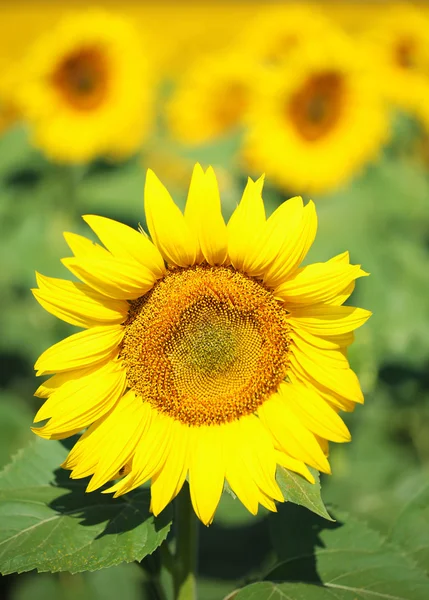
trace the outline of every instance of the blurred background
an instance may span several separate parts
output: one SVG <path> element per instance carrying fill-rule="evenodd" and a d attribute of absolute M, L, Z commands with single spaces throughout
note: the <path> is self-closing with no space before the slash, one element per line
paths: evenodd
<path fill-rule="evenodd" d="M 266 172 L 265 201 L 269 213 L 287 198 L 296 195 L 316 201 L 320 231 L 307 261 L 322 261 L 348 249 L 353 263 L 361 263 L 372 277 L 359 281 L 351 303 L 373 310 L 374 316 L 357 336 L 349 358 L 361 381 L 367 403 L 344 417 L 354 436 L 351 444 L 331 447 L 332 476 L 323 477 L 322 494 L 326 503 L 363 518 L 381 532 L 387 531 L 404 505 L 426 480 L 429 469 L 429 104 L 429 7 L 423 4 L 381 2 L 303 3 L 143 3 L 98 1 L 93 9 L 85 2 L 61 3 L 19 0 L 0 4 L 0 331 L 0 467 L 33 438 L 29 427 L 38 404 L 33 364 L 42 351 L 72 330 L 43 311 L 31 295 L 36 270 L 50 276 L 67 277 L 59 259 L 69 254 L 61 233 L 68 230 L 89 235 L 80 215 L 93 212 L 136 226 L 145 226 L 142 199 L 146 167 L 152 167 L 182 207 L 194 162 L 215 166 L 227 218 L 239 200 L 247 178 Z M 224 497 L 213 526 L 202 531 L 200 596 L 204 600 L 219 599 L 263 569 L 270 555 L 265 513 L 254 518 L 229 497 Z M 145 591 L 147 599 L 160 597 L 146 586 L 142 569 L 132 564 L 85 575 L 37 575 L 33 573 L 0 578 L 0 596 L 9 600 L 72 598 L 135 600 Z M 148 570 L 158 568 L 155 559 L 146 563 Z"/>

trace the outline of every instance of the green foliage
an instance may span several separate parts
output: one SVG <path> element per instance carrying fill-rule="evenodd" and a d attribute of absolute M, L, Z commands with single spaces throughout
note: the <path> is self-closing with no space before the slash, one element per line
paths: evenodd
<path fill-rule="evenodd" d="M 332 520 L 324 505 L 321 497 L 321 493 L 319 477 L 319 473 L 312 468 L 311 471 L 316 480 L 314 485 L 310 483 L 300 475 L 288 470 L 283 467 L 278 467 L 277 470 L 276 478 L 285 500 L 304 507 L 313 512 L 331 521 Z"/>
<path fill-rule="evenodd" d="M 60 442 L 49 442 L 38 440 L 18 455 L 0 476 L 0 571 L 5 574 L 36 569 L 40 572 L 47 571 L 68 571 L 72 573 L 94 570 L 142 559 L 153 552 L 166 539 L 171 523 L 171 515 L 168 509 L 156 520 L 149 512 L 148 490 L 143 489 L 116 500 L 102 493 L 85 494 L 85 482 L 69 480 L 66 472 L 57 467 L 65 459 L 67 452 Z"/>
<path fill-rule="evenodd" d="M 278 518 L 271 519 L 271 534 L 278 562 L 267 575 L 265 583 L 257 583 L 246 587 L 236 594 L 235 600 L 265 600 L 271 598 L 301 600 L 368 600 L 380 598 L 388 598 L 396 600 L 424 600 L 429 597 L 429 578 L 406 554 L 412 555 L 411 546 L 418 551 L 420 539 L 407 536 L 408 553 L 402 546 L 391 544 L 399 538 L 385 538 L 362 522 L 352 517 L 339 515 L 337 523 L 330 523 L 317 517 L 310 517 L 299 508 L 292 506 L 287 506 L 280 509 Z M 429 519 L 420 515 L 421 524 L 427 533 Z"/>

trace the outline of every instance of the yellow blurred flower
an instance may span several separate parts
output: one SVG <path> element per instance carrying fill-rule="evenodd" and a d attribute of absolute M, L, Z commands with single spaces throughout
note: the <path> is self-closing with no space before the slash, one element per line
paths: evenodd
<path fill-rule="evenodd" d="M 387 98 L 396 105 L 404 110 L 413 112 L 418 111 L 421 104 L 427 102 L 427 91 L 423 94 L 423 89 L 428 82 L 429 66 L 429 19 L 419 7 L 403 3 L 390 5 L 389 10 L 382 11 L 373 26 L 364 33 L 363 40 L 371 57 L 379 69 L 380 77 Z"/>
<path fill-rule="evenodd" d="M 200 144 L 208 142 L 234 131 L 241 125 L 248 106 L 250 84 L 254 72 L 251 64 L 242 54 L 228 53 L 221 53 L 203 57 L 192 65 L 179 82 L 167 109 L 169 126 L 173 136 L 185 143 L 192 144 Z"/>
<path fill-rule="evenodd" d="M 47 32 L 37 40 L 18 69 L 15 95 L 24 117 L 30 125 L 34 141 L 47 155 L 59 161 L 70 162 L 87 161 L 99 155 L 109 154 L 119 158 L 130 154 L 137 150 L 148 129 L 150 106 L 150 90 L 147 65 L 139 37 L 131 23 L 118 16 L 99 10 L 88 10 L 65 17 L 52 31 Z"/>
<path fill-rule="evenodd" d="M 313 39 L 323 37 L 330 26 L 330 22 L 322 13 L 319 6 L 311 4 L 286 3 L 288 4 L 267 7 L 263 5 L 255 17 L 243 31 L 241 38 L 238 43 L 245 53 L 265 65 L 276 64 L 285 60 L 301 44 Z"/>
<path fill-rule="evenodd" d="M 248 129 L 243 152 L 246 163 L 256 170 L 265 170 L 268 176 L 285 188 L 292 191 L 296 189 L 315 192 L 327 191 L 343 183 L 366 163 L 376 156 L 388 133 L 388 122 L 383 100 L 368 65 L 364 65 L 360 55 L 349 38 L 336 31 L 324 38 L 319 38 L 295 51 L 284 65 L 271 70 L 267 75 L 264 85 L 259 85 L 249 109 Z"/>

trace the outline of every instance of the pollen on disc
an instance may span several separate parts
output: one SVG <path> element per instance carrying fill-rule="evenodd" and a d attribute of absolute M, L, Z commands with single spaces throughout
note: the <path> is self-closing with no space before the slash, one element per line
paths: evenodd
<path fill-rule="evenodd" d="M 287 372 L 289 339 L 288 313 L 259 282 L 227 267 L 199 266 L 171 271 L 146 295 L 130 303 L 129 317 L 126 323 L 121 353 L 127 372 L 128 386 L 159 410 L 187 424 L 195 426 L 225 423 L 254 412 L 263 401 L 277 389 Z"/>

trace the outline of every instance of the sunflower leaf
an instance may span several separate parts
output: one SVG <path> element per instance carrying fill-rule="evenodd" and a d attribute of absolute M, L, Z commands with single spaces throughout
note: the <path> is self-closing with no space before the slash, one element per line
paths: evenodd
<path fill-rule="evenodd" d="M 426 485 L 421 491 L 408 502 L 394 524 L 389 534 L 389 541 L 398 546 L 400 546 L 406 556 L 412 560 L 429 575 L 429 485 Z"/>
<path fill-rule="evenodd" d="M 234 600 L 323 600 L 424 600 L 429 599 L 429 580 L 421 570 L 397 548 L 390 545 L 386 539 L 363 522 L 343 515 L 337 515 L 338 519 L 335 523 L 330 523 L 295 505 L 281 505 L 278 515 L 270 517 L 271 536 L 279 562 L 266 577 L 266 581 L 247 586 L 237 593 Z"/>
<path fill-rule="evenodd" d="M 294 503 L 304 507 L 328 520 L 333 521 L 326 509 L 321 496 L 321 490 L 319 478 L 319 473 L 313 469 L 310 469 L 315 479 L 315 483 L 311 484 L 304 478 L 300 475 L 278 465 L 276 475 L 276 479 L 284 497 L 285 501 Z"/>
<path fill-rule="evenodd" d="M 68 571 L 72 573 L 84 571 L 92 571 L 125 562 L 139 561 L 152 552 L 165 540 L 171 525 L 171 513 L 168 508 L 158 519 L 149 513 L 149 490 L 141 489 L 117 499 L 98 492 L 85 493 L 86 481 L 71 481 L 66 472 L 58 468 L 68 454 L 61 442 L 38 440 L 19 453 L 0 475 L 0 572 L 6 574 L 36 569 L 40 572 Z"/>

